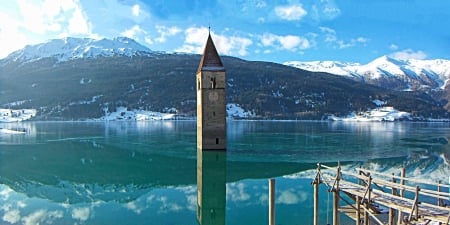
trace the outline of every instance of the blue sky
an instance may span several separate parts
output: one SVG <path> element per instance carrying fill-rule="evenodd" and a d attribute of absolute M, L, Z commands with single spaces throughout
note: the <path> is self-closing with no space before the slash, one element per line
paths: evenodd
<path fill-rule="evenodd" d="M 249 60 L 261 60 L 281 63 L 292 60 L 308 61 L 317 60 L 332 60 L 365 63 L 384 55 L 400 59 L 434 59 L 439 58 L 450 59 L 450 1 L 446 0 L 285 0 L 281 1 L 257 0 L 72 0 L 18 0 L 16 1 L 1 1 L 0 6 L 0 58 L 6 57 L 10 53 L 29 44 L 35 44 L 51 39 L 69 36 L 99 38 L 111 38 L 119 36 L 127 36 L 156 51 L 201 53 L 210 25 L 214 41 L 221 55 L 230 55 Z"/>

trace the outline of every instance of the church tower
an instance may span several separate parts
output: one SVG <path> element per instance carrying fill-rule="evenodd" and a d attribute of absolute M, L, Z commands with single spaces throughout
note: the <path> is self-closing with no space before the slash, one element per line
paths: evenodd
<path fill-rule="evenodd" d="M 198 151 L 206 151 L 211 150 L 226 151 L 226 80 L 225 69 L 211 37 L 209 33 L 203 54 L 196 74 L 197 86 L 197 147 Z"/>

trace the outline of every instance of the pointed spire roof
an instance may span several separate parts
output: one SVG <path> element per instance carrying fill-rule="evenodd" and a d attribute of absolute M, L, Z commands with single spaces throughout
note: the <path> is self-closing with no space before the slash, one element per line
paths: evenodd
<path fill-rule="evenodd" d="M 198 68 L 197 73 L 201 71 L 224 71 L 225 69 L 223 65 L 220 57 L 215 46 L 211 37 L 211 34 L 209 33 L 205 48 Z"/>

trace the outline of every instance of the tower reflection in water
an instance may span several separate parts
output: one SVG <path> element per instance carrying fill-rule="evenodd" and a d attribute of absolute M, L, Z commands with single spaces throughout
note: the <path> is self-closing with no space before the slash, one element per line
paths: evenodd
<path fill-rule="evenodd" d="M 197 220 L 200 225 L 225 225 L 226 197 L 226 151 L 201 151 L 201 150 L 197 152 Z"/>

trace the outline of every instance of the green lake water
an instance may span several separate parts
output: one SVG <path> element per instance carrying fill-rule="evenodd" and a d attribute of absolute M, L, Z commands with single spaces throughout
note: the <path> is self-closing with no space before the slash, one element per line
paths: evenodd
<path fill-rule="evenodd" d="M 214 222 L 203 222 L 210 224 L 268 224 L 268 179 L 275 178 L 275 200 L 276 224 L 295 225 L 312 224 L 313 203 L 311 182 L 318 162 L 333 166 L 339 161 L 348 168 L 362 166 L 384 172 L 406 167 L 407 175 L 435 180 L 447 181 L 450 174 L 450 148 L 449 144 L 450 128 L 449 123 L 362 123 L 287 121 L 228 121 L 227 154 L 201 155 L 203 163 L 197 165 L 196 121 L 153 121 L 153 122 L 31 122 L 0 124 L 0 128 L 15 129 L 25 129 L 27 134 L 10 134 L 0 133 L 0 224 L 199 224 L 197 218 L 199 214 L 214 217 Z M 321 224 L 331 223 L 331 207 L 325 187 L 321 187 L 320 212 Z M 216 204 L 224 208 L 216 210 L 206 209 L 208 204 Z M 200 206 L 198 197 L 200 192 L 204 204 Z"/>

